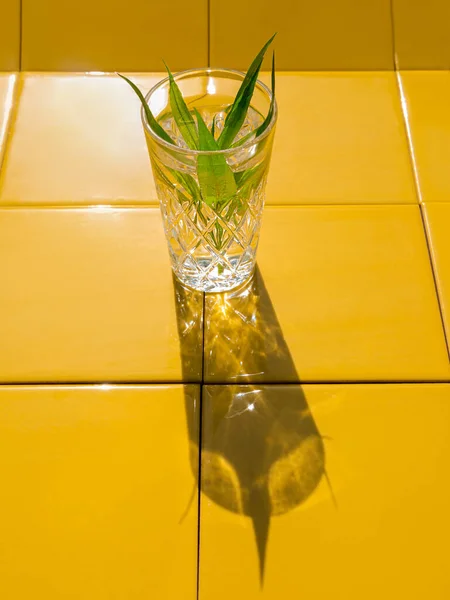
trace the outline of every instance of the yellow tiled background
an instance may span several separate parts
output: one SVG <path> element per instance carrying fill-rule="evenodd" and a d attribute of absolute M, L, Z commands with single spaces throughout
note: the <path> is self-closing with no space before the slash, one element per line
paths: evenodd
<path fill-rule="evenodd" d="M 448 600 L 450 583 L 445 561 L 448 535 L 450 368 L 447 342 L 450 337 L 450 68 L 449 3 L 445 0 L 327 0 L 320 2 L 198 0 L 194 2 L 3 0 L 0 10 L 0 468 L 0 598 L 7 600 L 127 600 L 152 598 L 194 600 L 307 598 Z M 250 286 L 222 296 L 188 292 L 172 278 L 136 97 L 113 72 L 125 71 L 146 91 L 162 77 L 162 56 L 174 71 L 208 64 L 245 69 L 263 40 L 277 30 L 277 96 L 280 113 L 269 179 L 257 275 Z"/>
<path fill-rule="evenodd" d="M 130 0 L 126 2 L 99 0 L 67 0 L 61 3 L 54 0 L 3 0 L 0 24 L 0 70 L 67 71 L 159 71 L 162 56 L 174 70 L 205 65 L 208 61 L 214 65 L 244 69 L 263 40 L 276 30 L 279 34 L 278 57 L 280 70 L 393 70 L 396 63 L 401 69 L 444 70 L 450 68 L 450 40 L 447 27 L 450 17 L 450 6 L 446 0 L 321 0 L 315 3 L 292 0 L 279 0 L 276 5 L 268 0 L 230 1 L 225 8 L 221 0 L 195 0 L 189 4 L 179 0 L 169 3 L 141 0 Z"/>

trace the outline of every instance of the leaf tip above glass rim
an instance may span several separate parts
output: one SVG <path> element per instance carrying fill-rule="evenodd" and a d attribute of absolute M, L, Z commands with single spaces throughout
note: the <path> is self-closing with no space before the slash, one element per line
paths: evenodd
<path fill-rule="evenodd" d="M 194 119 L 186 104 L 181 92 L 167 64 L 163 61 L 167 70 L 169 78 L 169 97 L 170 105 L 174 119 L 183 138 L 189 148 L 197 150 L 199 145 L 198 133 L 196 128 Z"/>
<path fill-rule="evenodd" d="M 155 118 L 144 96 L 136 84 L 132 82 L 129 78 L 119 73 L 117 73 L 122 79 L 126 81 L 136 94 L 140 100 L 142 105 L 149 125 L 154 132 L 160 137 L 167 142 L 171 144 L 176 145 L 172 139 L 162 127 Z"/>
<path fill-rule="evenodd" d="M 275 94 L 275 53 L 273 53 L 272 64 L 272 96 L 268 114 L 260 126 L 236 142 L 234 141 L 245 120 L 266 51 L 278 33 L 276 31 L 264 45 L 250 66 L 243 80 L 233 103 L 228 108 L 223 128 L 218 137 L 217 142 L 218 146 L 217 150 L 224 150 L 243 145 L 253 135 L 260 136 L 271 122 L 274 110 Z M 169 101 L 173 117 L 182 136 L 188 147 L 193 150 L 199 150 L 199 137 L 198 126 L 182 95 L 174 76 L 165 61 L 161 59 L 168 73 L 169 85 Z M 164 141 L 179 148 L 179 147 L 155 118 L 144 96 L 137 86 L 127 77 L 118 72 L 117 74 L 129 84 L 139 98 L 143 108 L 150 129 Z M 215 127 L 212 136 L 215 140 Z M 212 124 L 215 126 L 215 119 Z"/>
<path fill-rule="evenodd" d="M 241 128 L 247 114 L 265 54 L 268 48 L 277 34 L 275 33 L 264 45 L 250 66 L 240 87 L 230 110 L 227 115 L 223 129 L 219 137 L 218 141 L 220 149 L 228 149 L 232 144 L 237 134 Z"/>
<path fill-rule="evenodd" d="M 266 52 L 277 34 L 276 32 L 262 47 L 245 74 L 237 77 L 225 72 L 226 92 L 204 90 L 205 81 L 194 87 L 172 73 L 168 65 L 162 60 L 169 76 L 163 81 L 164 101 L 153 101 L 153 91 L 147 96 L 148 102 L 137 85 L 124 75 L 117 73 L 133 90 L 141 101 L 144 129 L 161 144 L 148 143 L 154 176 L 161 205 L 174 202 L 178 210 L 189 216 L 192 226 L 202 238 L 204 246 L 217 258 L 218 253 L 242 253 L 237 268 L 241 268 L 241 259 L 250 260 L 241 235 L 250 235 L 253 223 L 259 220 L 264 202 L 264 188 L 271 152 L 273 135 L 269 135 L 276 120 L 275 79 L 275 51 L 272 57 L 271 80 L 271 94 L 264 84 L 255 89 Z M 237 92 L 235 96 L 228 91 L 230 79 Z M 225 267 L 219 261 L 217 268 L 221 276 Z M 229 268 L 234 269 L 234 263 L 229 262 Z M 160 83 L 153 90 L 161 90 Z M 187 91 L 185 98 L 181 90 Z M 265 132 L 264 141 L 260 136 Z M 158 112 L 153 114 L 151 107 Z"/>

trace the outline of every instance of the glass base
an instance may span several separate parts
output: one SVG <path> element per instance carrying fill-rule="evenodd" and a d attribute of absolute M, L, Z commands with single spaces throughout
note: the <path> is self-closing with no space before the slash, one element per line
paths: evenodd
<path fill-rule="evenodd" d="M 241 285 L 252 277 L 254 273 L 254 266 L 249 264 L 247 268 L 240 267 L 238 271 L 234 271 L 220 265 L 210 269 L 206 268 L 204 273 L 200 274 L 192 274 L 184 270 L 174 271 L 176 276 L 184 286 L 200 291 L 208 293 L 218 293 L 231 291 Z"/>

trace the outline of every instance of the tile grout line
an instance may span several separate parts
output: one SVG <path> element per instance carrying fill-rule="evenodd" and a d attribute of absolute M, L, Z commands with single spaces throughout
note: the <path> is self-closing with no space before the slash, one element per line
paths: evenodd
<path fill-rule="evenodd" d="M 22 90 L 22 78 L 20 72 L 14 74 L 14 79 L 11 87 L 11 91 L 8 91 L 10 106 L 3 131 L 1 132 L 0 141 L 1 143 L 3 137 L 3 145 L 4 143 L 3 151 L 0 156 L 0 192 L 1 190 L 1 173 L 5 163 L 11 141 L 13 124 L 15 122 L 18 110 L 18 107 Z M 0 202 L 0 209 L 7 208 L 7 206 L 2 206 Z"/>
<path fill-rule="evenodd" d="M 34 210 L 38 211 L 42 210 L 63 211 L 71 210 L 76 211 L 80 211 L 100 209 L 106 209 L 111 211 L 118 210 L 142 210 L 155 209 L 159 210 L 159 201 L 121 203 L 113 200 L 114 204 L 100 204 L 84 202 L 73 202 L 69 200 L 65 203 L 57 203 L 59 204 L 30 201 L 23 201 L 16 203 L 10 201 L 0 202 L 0 210 Z M 318 203 L 313 202 L 309 203 L 287 204 L 266 204 L 263 210 L 286 209 L 292 210 L 320 209 L 324 208 L 331 209 L 357 209 L 401 207 L 415 207 L 416 203 L 403 202 L 363 203 Z"/>
<path fill-rule="evenodd" d="M 394 7 L 394 0 L 390 0 L 391 34 L 394 68 L 401 109 L 403 125 L 407 141 L 409 158 L 413 174 L 415 188 L 418 201 L 422 227 L 424 233 L 430 267 L 433 279 L 436 297 L 441 321 L 441 325 L 448 354 L 450 357 L 450 341 L 447 335 L 444 318 L 443 305 L 439 291 L 437 271 L 436 272 L 431 245 L 431 232 L 429 228 L 425 213 L 425 208 L 423 202 L 423 197 L 418 170 L 411 128 L 407 101 L 399 66 L 398 56 L 396 50 L 395 22 Z"/>
<path fill-rule="evenodd" d="M 448 355 L 450 358 L 450 341 L 447 335 L 444 318 L 443 308 L 438 283 L 438 277 L 433 258 L 433 254 L 431 246 L 431 231 L 429 231 L 424 213 L 425 209 L 415 153 L 407 102 L 402 80 L 398 65 L 397 57 L 395 57 L 395 72 L 397 85 L 401 107 L 403 126 L 407 140 L 409 158 L 413 174 L 415 188 L 419 206 L 418 206 L 428 255 L 440 317 L 443 334 Z"/>
<path fill-rule="evenodd" d="M 23 35 L 23 0 L 20 0 L 19 7 L 19 28 L 20 26 L 19 33 L 19 71 L 22 71 L 22 57 Z"/>
<path fill-rule="evenodd" d="M 205 334 L 206 312 L 206 295 L 203 291 L 202 298 L 202 353 L 201 380 L 199 394 L 199 412 L 198 465 L 198 480 L 197 485 L 198 493 L 197 516 L 197 570 L 196 593 L 196 599 L 199 600 L 200 594 L 200 555 L 201 533 L 201 504 L 202 458 L 203 421 L 203 397 L 205 362 Z"/>
<path fill-rule="evenodd" d="M 310 385 L 317 386 L 354 386 L 377 385 L 385 386 L 388 385 L 420 385 L 446 385 L 450 384 L 450 378 L 445 378 L 441 379 L 422 379 L 376 380 L 367 379 L 363 380 L 315 380 L 287 381 L 237 381 L 209 382 L 205 385 L 209 387 L 242 386 L 290 386 L 294 387 Z"/>
<path fill-rule="evenodd" d="M 435 289 L 441 321 L 447 352 L 450 359 L 450 340 L 447 334 L 445 323 L 443 302 L 441 296 L 438 283 L 438 275 L 433 253 L 431 242 L 431 228 L 427 218 L 426 209 L 424 205 L 419 206 L 422 225 L 424 231 L 428 253 Z"/>
<path fill-rule="evenodd" d="M 211 0 L 207 0 L 207 66 L 210 67 L 211 65 Z"/>
<path fill-rule="evenodd" d="M 389 7 L 390 13 L 391 33 L 392 55 L 392 64 L 394 72 L 396 72 L 398 63 L 396 53 L 395 33 L 394 18 L 394 8 L 393 4 L 394 0 L 390 0 Z"/>
<path fill-rule="evenodd" d="M 0 389 L 11 387 L 21 388 L 32 387 L 38 388 L 63 387 L 77 387 L 107 389 L 126 387 L 179 386 L 193 385 L 201 387 L 210 386 L 252 386 L 256 385 L 273 386 L 336 385 L 429 385 L 450 384 L 450 378 L 446 376 L 442 378 L 393 379 L 322 379 L 304 379 L 297 381 L 260 380 L 250 381 L 216 381 L 212 382 L 198 381 L 131 380 L 113 381 L 109 380 L 83 381 L 10 381 L 0 382 Z"/>

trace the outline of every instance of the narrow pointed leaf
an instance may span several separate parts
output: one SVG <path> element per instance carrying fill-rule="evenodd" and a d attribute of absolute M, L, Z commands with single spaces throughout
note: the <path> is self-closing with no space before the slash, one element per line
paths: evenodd
<path fill-rule="evenodd" d="M 179 174 L 176 170 L 168 168 L 169 173 L 174 177 L 175 181 L 183 187 L 183 190 L 176 186 L 176 183 L 175 183 L 169 179 L 158 164 L 156 160 L 152 160 L 152 166 L 154 171 L 157 175 L 165 184 L 169 189 L 174 189 L 176 192 L 180 201 L 189 203 L 193 201 L 195 202 L 198 196 L 197 193 L 191 194 L 188 188 L 190 184 L 186 185 L 186 180 L 179 178 Z M 192 179 L 195 185 L 195 180 L 192 178 Z"/>
<path fill-rule="evenodd" d="M 240 146 L 247 142 L 252 136 L 256 138 L 256 130 L 252 130 L 244 136 L 235 142 L 229 147 L 231 148 L 235 148 Z"/>
<path fill-rule="evenodd" d="M 275 100 L 275 52 L 273 52 L 272 61 L 271 84 L 272 95 L 270 107 L 267 115 L 264 121 L 256 130 L 256 136 L 259 136 L 268 126 L 271 122 L 274 110 Z"/>
<path fill-rule="evenodd" d="M 220 149 L 224 149 L 230 147 L 234 139 L 241 128 L 246 116 L 249 107 L 264 56 L 267 49 L 273 40 L 276 34 L 274 34 L 263 47 L 254 60 L 249 68 L 237 94 L 231 109 L 227 116 L 224 126 L 218 141 Z"/>
<path fill-rule="evenodd" d="M 273 115 L 275 100 L 275 51 L 272 58 L 272 71 L 271 78 L 272 96 L 270 105 L 268 113 L 262 124 L 257 128 L 244 136 L 236 142 L 231 145 L 232 148 L 237 147 L 242 145 L 249 140 L 252 136 L 257 137 L 263 133 L 270 123 L 272 119 Z"/>
<path fill-rule="evenodd" d="M 176 145 L 172 139 L 157 121 L 154 116 L 149 107 L 142 93 L 136 85 L 129 79 L 125 76 L 118 73 L 117 74 L 129 84 L 139 98 L 141 102 L 145 112 L 147 120 L 151 129 L 161 138 L 167 142 Z"/>
<path fill-rule="evenodd" d="M 172 114 L 183 138 L 190 149 L 198 149 L 198 136 L 194 119 L 187 106 L 184 100 L 180 90 L 169 68 L 165 64 L 169 77 L 169 97 Z"/>
<path fill-rule="evenodd" d="M 191 175 L 187 173 L 183 173 L 174 169 L 169 170 L 176 179 L 183 187 L 190 196 L 197 202 L 201 202 L 201 193 L 197 183 L 195 179 Z"/>
<path fill-rule="evenodd" d="M 251 188 L 255 188 L 259 185 L 264 174 L 267 169 L 266 161 L 262 161 L 262 162 L 255 166 L 242 172 L 235 173 L 235 178 L 239 191 L 240 192 L 246 188 L 249 184 Z"/>
<path fill-rule="evenodd" d="M 197 170 L 202 197 L 206 203 L 214 208 L 218 209 L 221 203 L 226 201 L 236 193 L 236 184 L 233 173 L 226 161 L 224 154 L 216 153 L 218 154 L 201 154 L 197 156 L 198 166 Z M 204 151 L 213 152 L 219 150 L 218 144 L 209 130 L 199 112 L 195 109 L 198 124 L 199 142 L 200 150 Z"/>

